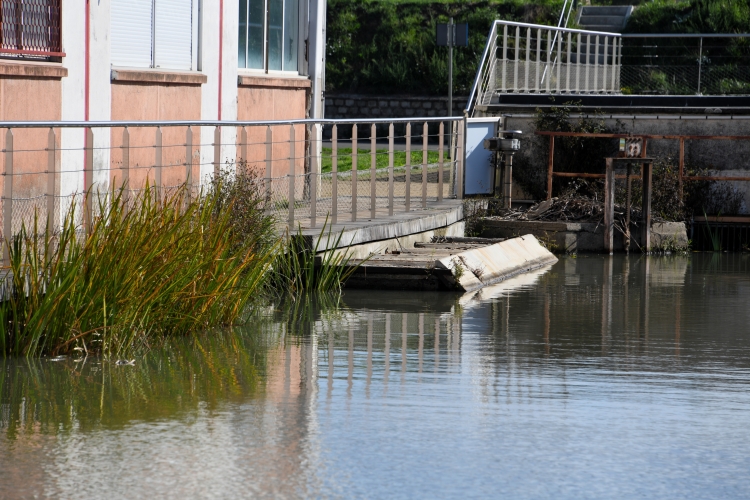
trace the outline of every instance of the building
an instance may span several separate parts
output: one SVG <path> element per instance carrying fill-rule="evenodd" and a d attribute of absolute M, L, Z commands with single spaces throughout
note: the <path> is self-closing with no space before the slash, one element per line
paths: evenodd
<path fill-rule="evenodd" d="M 324 54 L 326 0 L 67 0 L 0 0 L 0 121 L 120 121 L 191 120 L 277 120 L 323 116 Z M 83 129 L 61 129 L 56 136 L 58 149 L 58 194 L 63 195 L 82 191 L 85 181 L 80 174 L 87 135 Z M 118 162 L 122 162 L 123 129 L 94 129 L 94 183 L 107 183 L 116 177 Z M 46 131 L 15 128 L 13 142 L 16 153 L 14 164 L 15 173 L 44 173 L 46 166 Z M 214 131 L 210 126 L 194 130 L 194 176 L 212 171 Z M 163 130 L 164 165 L 186 165 L 186 127 L 170 127 Z M 153 165 L 154 128 L 130 131 L 130 165 Z M 237 158 L 237 128 L 221 128 L 222 160 L 232 164 Z M 28 175 L 29 182 L 16 178 L 13 190 L 20 196 L 34 196 L 45 191 L 44 183 L 32 180 L 40 176 Z M 185 168 L 165 174 L 164 185 L 183 182 Z M 131 184 L 152 175 L 145 169 L 130 174 Z M 5 148 L 5 130 L 0 141 Z"/>

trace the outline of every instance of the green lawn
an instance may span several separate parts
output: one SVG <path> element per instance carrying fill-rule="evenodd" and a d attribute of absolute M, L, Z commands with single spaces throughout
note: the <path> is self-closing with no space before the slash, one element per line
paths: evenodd
<path fill-rule="evenodd" d="M 339 172 L 351 171 L 352 167 L 352 148 L 338 148 L 338 157 L 337 168 Z M 362 149 L 358 148 L 357 161 L 358 171 L 367 170 L 371 169 L 371 153 L 369 149 Z M 322 173 L 332 172 L 332 148 L 322 148 Z M 389 166 L 389 157 L 387 149 L 376 149 L 376 164 L 377 168 L 385 168 Z M 394 166 L 398 167 L 406 165 L 406 151 L 394 151 Z M 411 161 L 412 165 L 421 165 L 422 161 L 422 151 L 411 151 Z M 438 163 L 438 151 L 428 151 L 428 163 Z M 447 150 L 444 155 L 444 163 L 450 160 Z"/>

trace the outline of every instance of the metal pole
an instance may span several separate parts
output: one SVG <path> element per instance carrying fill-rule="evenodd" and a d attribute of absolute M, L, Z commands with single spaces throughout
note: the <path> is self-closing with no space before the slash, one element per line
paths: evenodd
<path fill-rule="evenodd" d="M 220 173 L 221 151 L 221 134 L 220 127 L 216 126 L 214 133 L 214 179 L 217 179 Z"/>
<path fill-rule="evenodd" d="M 272 148 L 273 142 L 271 126 L 268 126 L 266 132 L 266 156 L 265 160 L 266 164 L 265 175 L 265 180 L 266 202 L 270 204 L 272 192 L 272 161 L 273 155 Z"/>
<path fill-rule="evenodd" d="M 193 136 L 192 127 L 187 127 L 186 136 L 186 151 L 185 174 L 186 199 L 189 201 L 191 199 L 192 191 L 192 178 L 193 156 Z"/>
<path fill-rule="evenodd" d="M 332 225 L 337 223 L 338 204 L 338 155 L 337 150 L 338 146 L 337 141 L 337 125 L 334 124 L 332 128 L 332 151 L 331 155 L 332 163 L 332 192 L 331 223 Z"/>
<path fill-rule="evenodd" d="M 394 204 L 394 125 L 392 122 L 389 126 L 389 147 L 388 151 L 389 159 L 388 200 L 389 216 L 393 216 Z"/>
<path fill-rule="evenodd" d="M 125 126 L 123 133 L 122 153 L 123 157 L 122 166 L 122 185 L 123 193 L 122 192 L 125 214 L 129 208 L 130 189 L 129 182 L 130 150 L 130 139 L 129 128 Z"/>
<path fill-rule="evenodd" d="M 309 186 L 310 194 L 310 225 L 312 228 L 316 227 L 317 205 L 317 201 L 318 175 L 320 171 L 320 157 L 318 153 L 319 150 L 317 142 L 317 138 L 319 137 L 318 128 L 322 125 L 318 124 L 313 124 L 311 128 L 311 141 L 310 176 Z"/>
<path fill-rule="evenodd" d="M 406 128 L 405 160 L 405 210 L 410 211 L 411 167 L 411 123 L 407 123 Z"/>
<path fill-rule="evenodd" d="M 702 60 L 702 47 L 703 37 L 702 37 L 698 40 L 700 40 L 699 50 L 698 69 L 698 84 L 697 95 L 701 95 L 701 82 Z"/>
<path fill-rule="evenodd" d="M 371 208 L 370 206 L 371 215 L 371 219 L 376 219 L 376 184 L 377 164 L 376 139 L 377 135 L 376 124 L 371 124 L 371 149 L 370 188 Z"/>
<path fill-rule="evenodd" d="M 5 168 L 3 174 L 4 180 L 3 203 L 3 266 L 10 267 L 10 247 L 12 236 L 12 220 L 13 216 L 12 212 L 13 204 L 13 150 L 14 150 L 12 129 L 9 128 L 6 133 L 5 150 Z"/>
<path fill-rule="evenodd" d="M 427 207 L 427 191 L 428 147 L 428 124 L 426 121 L 423 125 L 423 140 L 422 163 L 422 208 L 424 211 Z"/>
<path fill-rule="evenodd" d="M 54 227 L 55 184 L 56 158 L 56 136 L 53 128 L 50 128 L 48 135 L 48 156 L 47 179 L 47 232 L 51 234 Z"/>
<path fill-rule="evenodd" d="M 83 219 L 85 232 L 91 234 L 93 218 L 92 217 L 92 202 L 91 198 L 93 181 L 93 154 L 94 136 L 92 128 L 86 128 L 86 146 L 84 172 L 84 221 Z"/>
<path fill-rule="evenodd" d="M 357 189 L 358 185 L 357 178 L 358 149 L 357 142 L 357 126 L 355 123 L 352 127 L 352 154 L 351 181 L 351 218 L 352 222 L 356 222 L 357 214 Z"/>
<path fill-rule="evenodd" d="M 162 175 L 163 153 L 163 137 L 161 127 L 157 127 L 155 141 L 155 182 L 154 180 L 155 188 L 155 197 L 158 203 L 162 198 L 161 192 L 162 186 Z"/>
<path fill-rule="evenodd" d="M 439 139 L 438 168 L 438 192 L 437 199 L 439 202 L 443 200 L 443 194 L 444 182 L 443 178 L 444 174 L 444 122 L 440 122 L 439 127 L 439 131 L 438 135 Z"/>
<path fill-rule="evenodd" d="M 289 134 L 289 143 L 290 149 L 289 156 L 289 182 L 288 189 L 289 187 L 288 198 L 288 222 L 289 234 L 290 238 L 294 229 L 295 197 L 295 137 L 295 126 L 291 124 Z"/>
<path fill-rule="evenodd" d="M 453 97 L 452 93 L 453 73 L 453 46 L 454 32 L 453 34 L 454 26 L 453 17 L 451 17 L 448 27 L 448 36 L 449 58 L 448 64 L 449 76 L 448 108 L 448 116 L 453 116 Z"/>

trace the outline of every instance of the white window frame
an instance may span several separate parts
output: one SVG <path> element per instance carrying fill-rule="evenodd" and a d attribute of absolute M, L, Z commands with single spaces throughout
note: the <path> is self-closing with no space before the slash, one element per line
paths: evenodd
<path fill-rule="evenodd" d="M 239 67 L 239 60 L 238 63 L 238 73 L 252 75 L 265 74 L 271 76 L 289 76 L 304 75 L 305 49 L 305 42 L 306 34 L 303 28 L 306 17 L 306 12 L 307 0 L 298 0 L 297 29 L 297 66 L 296 70 L 277 70 L 269 69 L 269 14 L 269 0 L 263 0 L 264 4 L 263 37 L 263 68 L 257 68 Z M 245 30 L 245 59 L 247 64 L 249 45 L 249 17 L 250 13 L 249 4 L 249 0 L 239 0 L 238 7 L 240 2 L 244 2 L 248 4 L 246 9 Z M 282 0 L 282 59 L 284 48 L 283 41 L 285 37 L 286 23 L 286 1 Z M 239 33 L 239 23 L 238 28 Z"/>

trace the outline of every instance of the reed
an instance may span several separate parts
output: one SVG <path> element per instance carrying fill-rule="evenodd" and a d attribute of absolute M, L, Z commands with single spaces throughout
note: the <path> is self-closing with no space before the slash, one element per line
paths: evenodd
<path fill-rule="evenodd" d="M 273 255 L 280 250 L 269 235 L 272 227 L 266 216 L 238 217 L 236 207 L 239 202 L 220 179 L 192 202 L 185 186 L 160 199 L 149 186 L 131 203 L 125 202 L 122 189 L 112 189 L 106 198 L 99 197 L 98 214 L 86 235 L 76 223 L 78 208 L 74 203 L 67 213 L 60 231 L 55 234 L 39 229 L 47 225 L 36 220 L 31 228 L 25 228 L 9 242 L 10 266 L 3 299 L 0 303 L 0 351 L 7 354 L 30 356 L 67 353 L 74 350 L 99 352 L 105 356 L 118 356 L 155 338 L 203 330 L 216 326 L 232 324 L 245 312 L 249 303 L 263 288 Z"/>

